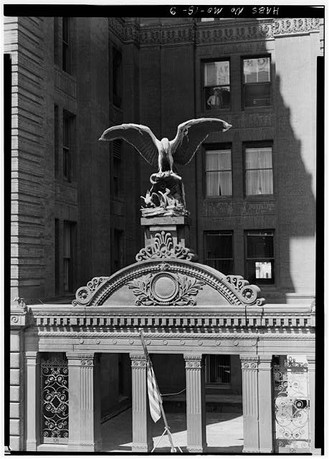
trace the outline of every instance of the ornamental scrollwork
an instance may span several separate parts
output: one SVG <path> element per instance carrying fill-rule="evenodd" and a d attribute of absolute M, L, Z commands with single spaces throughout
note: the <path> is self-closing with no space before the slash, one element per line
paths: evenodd
<path fill-rule="evenodd" d="M 174 275 L 167 273 L 155 274 L 157 275 L 149 274 L 138 279 L 134 279 L 127 284 L 129 289 L 132 289 L 134 294 L 136 297 L 135 304 L 138 306 L 153 306 L 157 305 L 184 306 L 188 305 L 192 306 L 196 305 L 196 301 L 195 297 L 205 284 L 205 282 L 182 275 L 178 274 Z"/>
<path fill-rule="evenodd" d="M 64 439 L 68 438 L 68 412 L 69 408 L 68 391 L 68 369 L 66 360 L 54 359 L 49 360 L 43 360 L 41 363 L 42 402 L 42 434 L 45 442 L 53 442 L 60 439 Z"/>
<path fill-rule="evenodd" d="M 142 261 L 152 259 L 180 259 L 192 261 L 196 260 L 196 256 L 194 252 L 187 248 L 186 248 L 179 244 L 174 245 L 173 237 L 172 237 L 171 233 L 166 233 L 164 230 L 160 233 L 156 233 L 153 244 L 142 249 L 140 251 L 136 256 L 136 261 Z"/>
<path fill-rule="evenodd" d="M 71 303 L 75 306 L 80 305 L 84 306 L 88 306 L 91 301 L 92 300 L 95 293 L 109 278 L 110 277 L 96 277 L 87 283 L 87 286 L 80 287 L 76 292 L 76 299 Z"/>
<path fill-rule="evenodd" d="M 248 304 L 254 304 L 258 306 L 262 306 L 266 300 L 263 298 L 258 298 L 258 294 L 260 291 L 259 287 L 255 285 L 250 285 L 248 281 L 241 276 L 237 275 L 229 275 L 226 277 L 226 281 L 235 288 L 236 292 L 241 299 L 243 303 Z"/>

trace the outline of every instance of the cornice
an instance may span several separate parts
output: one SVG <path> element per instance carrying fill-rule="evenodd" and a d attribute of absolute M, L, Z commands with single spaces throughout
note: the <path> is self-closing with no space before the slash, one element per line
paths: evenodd
<path fill-rule="evenodd" d="M 123 43 L 127 43 L 132 42 L 138 45 L 145 46 L 153 46 L 194 43 L 201 45 L 267 40 L 271 40 L 281 36 L 307 34 L 320 31 L 321 21 L 319 18 L 292 18 L 262 19 L 257 21 L 248 19 L 234 23 L 226 24 L 217 21 L 209 23 L 193 22 L 187 24 L 178 23 L 167 24 L 152 26 L 141 26 L 135 22 L 123 22 L 116 18 L 109 18 L 109 30 Z"/>

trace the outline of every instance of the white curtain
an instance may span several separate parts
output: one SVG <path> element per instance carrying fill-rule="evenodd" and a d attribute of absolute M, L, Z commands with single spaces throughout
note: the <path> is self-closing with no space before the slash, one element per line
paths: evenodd
<path fill-rule="evenodd" d="M 269 194 L 273 194 L 273 183 L 272 160 L 272 147 L 267 147 L 265 148 L 247 148 L 245 160 L 246 160 L 246 195 Z"/>
<path fill-rule="evenodd" d="M 207 196 L 217 196 L 232 195 L 232 182 L 231 159 L 231 150 L 214 150 L 212 151 L 206 151 L 206 178 Z"/>

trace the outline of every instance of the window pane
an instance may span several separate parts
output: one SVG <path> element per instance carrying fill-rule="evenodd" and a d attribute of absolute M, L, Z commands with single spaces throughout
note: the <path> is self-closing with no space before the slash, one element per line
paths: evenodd
<path fill-rule="evenodd" d="M 215 171 L 230 170 L 231 168 L 231 151 L 229 150 L 212 150 L 206 152 L 206 171 L 212 171 L 217 170 Z"/>
<path fill-rule="evenodd" d="M 215 234 L 207 234 L 206 238 L 207 254 L 206 252 L 207 259 L 216 258 L 232 258 L 232 234 L 224 234 L 226 233 L 219 234 L 213 233 Z"/>
<path fill-rule="evenodd" d="M 270 89 L 270 85 L 267 83 L 259 83 L 255 85 L 246 85 L 244 88 L 244 105 L 249 107 L 252 106 L 267 106 L 271 104 Z"/>
<path fill-rule="evenodd" d="M 228 108 L 230 107 L 230 87 L 226 86 L 222 87 L 213 87 L 205 87 L 205 105 L 207 109 L 211 109 Z"/>
<path fill-rule="evenodd" d="M 273 177 L 272 170 L 251 170 L 246 172 L 246 195 L 256 195 L 269 194 L 273 194 Z"/>
<path fill-rule="evenodd" d="M 205 86 L 230 85 L 230 76 L 229 61 L 221 61 L 219 62 L 214 62 L 206 63 L 204 67 L 205 74 L 204 77 Z"/>
<path fill-rule="evenodd" d="M 243 62 L 244 83 L 251 83 L 270 82 L 270 57 L 263 57 L 261 58 L 249 59 L 245 59 Z"/>
<path fill-rule="evenodd" d="M 246 169 L 253 169 L 272 168 L 272 147 L 266 147 L 264 148 L 246 148 Z"/>
<path fill-rule="evenodd" d="M 273 258 L 273 235 L 248 235 L 247 242 L 247 258 Z"/>

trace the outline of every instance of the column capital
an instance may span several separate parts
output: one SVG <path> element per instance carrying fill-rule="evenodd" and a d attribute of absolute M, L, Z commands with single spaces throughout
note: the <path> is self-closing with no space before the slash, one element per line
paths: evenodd
<path fill-rule="evenodd" d="M 25 354 L 25 359 L 26 365 L 31 366 L 37 365 L 40 361 L 40 356 L 39 352 L 35 351 L 26 351 Z"/>
<path fill-rule="evenodd" d="M 201 354 L 184 354 L 185 366 L 186 369 L 200 369 L 203 365 L 203 359 L 202 361 L 203 355 Z"/>
<path fill-rule="evenodd" d="M 95 356 L 93 352 L 89 353 L 74 353 L 68 352 L 67 351 L 66 356 L 70 365 L 81 366 L 93 366 L 94 364 L 94 360 Z"/>
<path fill-rule="evenodd" d="M 259 356 L 240 356 L 242 370 L 257 370 L 258 368 L 259 360 Z"/>
<path fill-rule="evenodd" d="M 139 353 L 130 353 L 131 364 L 132 368 L 145 368 L 147 365 L 147 360 L 145 354 Z"/>

